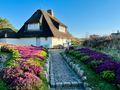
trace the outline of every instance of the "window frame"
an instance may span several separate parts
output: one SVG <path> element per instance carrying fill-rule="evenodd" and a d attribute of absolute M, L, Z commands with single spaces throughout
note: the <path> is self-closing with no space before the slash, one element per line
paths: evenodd
<path fill-rule="evenodd" d="M 41 30 L 40 26 L 41 28 L 41 24 L 39 23 L 30 23 L 30 25 L 29 23 L 27 27 L 28 31 L 36 31 Z"/>
<path fill-rule="evenodd" d="M 59 26 L 59 31 L 65 33 L 66 29 L 64 26 L 60 25 Z"/>

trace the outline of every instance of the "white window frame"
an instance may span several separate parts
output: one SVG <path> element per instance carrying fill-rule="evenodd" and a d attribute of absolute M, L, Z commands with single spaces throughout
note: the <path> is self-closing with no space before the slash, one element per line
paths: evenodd
<path fill-rule="evenodd" d="M 28 30 L 31 31 L 36 31 L 40 30 L 40 24 L 38 23 L 31 23 L 33 24 L 28 24 Z"/>
<path fill-rule="evenodd" d="M 65 32 L 66 28 L 63 26 L 59 25 L 59 31 L 61 32 Z"/>

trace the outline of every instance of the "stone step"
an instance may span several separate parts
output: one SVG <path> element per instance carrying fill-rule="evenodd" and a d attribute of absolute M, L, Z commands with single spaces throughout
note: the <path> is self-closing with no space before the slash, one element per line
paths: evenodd
<path fill-rule="evenodd" d="M 53 87 L 61 87 L 74 86 L 82 86 L 82 82 L 80 81 L 75 81 L 73 82 L 50 82 L 50 86 Z"/>
<path fill-rule="evenodd" d="M 66 87 L 62 86 L 64 87 L 60 87 L 50 88 L 50 90 L 82 90 L 84 89 L 80 86 L 77 86 L 73 87 L 75 86 L 71 86 L 67 87 L 69 86 Z"/>

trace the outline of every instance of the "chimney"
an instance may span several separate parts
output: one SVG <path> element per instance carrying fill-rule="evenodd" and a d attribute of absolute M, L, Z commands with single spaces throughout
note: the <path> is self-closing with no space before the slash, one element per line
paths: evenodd
<path fill-rule="evenodd" d="M 50 10 L 47 10 L 47 14 L 48 13 L 53 16 L 54 16 L 53 10 L 52 9 L 48 9 Z"/>

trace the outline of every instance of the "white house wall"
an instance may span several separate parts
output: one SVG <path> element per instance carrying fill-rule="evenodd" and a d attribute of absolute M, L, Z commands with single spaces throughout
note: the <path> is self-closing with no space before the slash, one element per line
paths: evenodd
<path fill-rule="evenodd" d="M 12 38 L 7 38 L 6 41 L 6 43 L 10 44 L 21 45 L 36 45 L 36 38 L 14 38 L 16 39 Z"/>
<path fill-rule="evenodd" d="M 68 40 L 70 43 L 70 40 L 61 38 L 49 37 L 47 39 L 45 38 L 38 38 L 34 37 L 32 38 L 1 38 L 0 41 L 1 43 L 5 43 L 19 45 L 31 45 L 38 46 L 37 43 L 37 39 L 40 39 L 38 40 L 39 42 L 39 46 L 44 46 L 50 48 L 52 48 L 57 45 L 66 45 L 64 44 L 68 43 Z"/>
<path fill-rule="evenodd" d="M 52 40 L 52 47 L 53 47 L 57 45 L 63 45 L 68 44 L 69 41 L 69 46 L 71 44 L 71 40 L 69 39 L 63 38 L 59 38 L 53 37 Z"/>
<path fill-rule="evenodd" d="M 31 45 L 38 46 L 37 43 L 36 37 L 32 38 L 1 38 L 0 41 L 1 43 L 5 43 L 19 45 Z M 48 39 L 44 38 L 38 38 L 39 40 L 39 46 L 43 46 L 47 47 L 52 48 L 52 38 L 50 37 L 46 38 Z"/>
<path fill-rule="evenodd" d="M 4 38 L 2 38 L 1 37 L 0 42 L 5 43 L 6 43 L 6 39 Z"/>
<path fill-rule="evenodd" d="M 46 38 L 48 39 L 44 38 L 40 38 L 40 45 L 47 47 L 52 48 L 52 38 L 50 37 Z"/>

